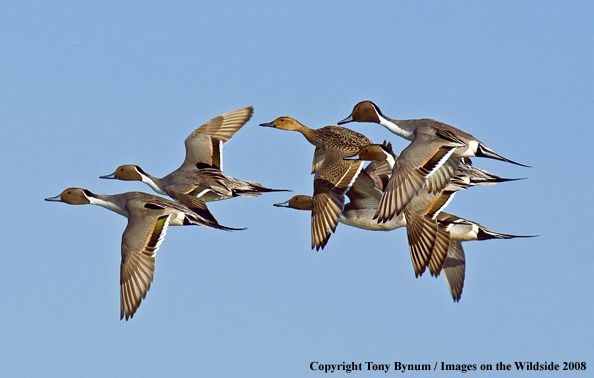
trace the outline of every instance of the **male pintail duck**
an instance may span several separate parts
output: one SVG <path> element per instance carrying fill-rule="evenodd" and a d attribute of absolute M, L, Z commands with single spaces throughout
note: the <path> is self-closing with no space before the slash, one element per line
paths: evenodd
<path fill-rule="evenodd" d="M 201 201 L 202 207 L 198 212 L 192 211 L 188 207 L 164 198 L 140 192 L 130 192 L 113 195 L 97 195 L 86 189 L 78 188 L 67 188 L 60 195 L 46 199 L 46 201 L 56 201 L 75 205 L 92 204 L 104 207 L 128 218 L 128 224 L 122 236 L 120 278 L 120 285 L 121 307 L 120 318 L 132 318 L 149 290 L 154 277 L 155 265 L 155 255 L 166 233 L 168 225 L 196 225 L 225 230 L 238 230 L 220 225 L 209 211 L 204 202 L 199 199 L 196 204 Z"/>
<path fill-rule="evenodd" d="M 252 106 L 226 113 L 210 120 L 190 134 L 185 140 L 186 156 L 182 165 L 177 169 L 163 178 L 158 178 L 150 175 L 136 165 L 123 165 L 117 168 L 115 172 L 101 177 L 105 179 L 134 180 L 141 181 L 147 184 L 159 194 L 168 195 L 188 207 L 192 207 L 191 197 L 201 197 L 205 202 L 225 199 L 236 196 L 259 196 L 262 192 L 287 191 L 267 188 L 258 183 L 240 180 L 223 174 L 223 162 L 222 149 L 224 144 L 251 118 L 253 111 Z"/>
<path fill-rule="evenodd" d="M 360 173 L 364 161 L 348 161 L 343 159 L 356 153 L 364 146 L 372 143 L 366 136 L 343 127 L 333 126 L 328 126 L 313 130 L 290 117 L 279 117 L 270 123 L 262 123 L 261 126 L 277 128 L 277 129 L 298 131 L 311 143 L 316 147 L 311 172 L 315 172 L 312 219 L 311 227 L 312 239 L 312 248 L 318 250 L 326 245 L 331 235 L 335 230 L 344 206 L 344 194 Z"/>
<path fill-rule="evenodd" d="M 538 235 L 513 235 L 494 232 L 483 226 L 475 222 L 468 220 L 443 212 L 437 216 L 438 222 L 446 227 L 450 234 L 450 242 L 447 257 L 443 267 L 444 276 L 453 298 L 456 303 L 460 300 L 464 284 L 465 274 L 465 256 L 462 244 L 463 241 L 480 240 L 522 238 L 534 237 Z"/>
<path fill-rule="evenodd" d="M 414 196 L 418 194 L 423 186 L 427 185 L 429 191 L 438 192 L 448 185 L 450 178 L 455 175 L 455 171 L 461 158 L 474 156 L 491 158 L 522 166 L 527 166 L 502 157 L 490 149 L 486 145 L 467 133 L 444 123 L 430 119 L 395 120 L 384 116 L 377 105 L 370 101 L 362 101 L 356 105 L 349 116 L 337 123 L 342 124 L 350 122 L 371 122 L 380 124 L 396 134 L 412 142 L 402 152 L 398 161 L 394 167 L 392 178 L 384 194 L 376 215 L 379 222 L 384 222 L 401 213 Z"/>
<path fill-rule="evenodd" d="M 454 301 L 458 302 L 461 297 L 465 276 L 465 257 L 462 242 L 473 240 L 505 239 L 531 237 L 536 235 L 513 235 L 494 232 L 475 222 L 454 216 L 444 212 L 440 212 L 437 217 L 438 222 L 448 231 L 450 236 L 447 254 L 442 270 L 447 284 Z M 374 211 L 348 210 L 351 203 L 347 203 L 340 219 L 340 223 L 369 230 L 386 231 L 406 226 L 406 218 L 402 215 L 395 217 L 390 221 L 385 223 L 378 223 L 373 220 Z M 274 204 L 274 206 L 305 210 L 313 210 L 313 201 L 310 195 L 296 195 L 286 202 Z"/>
<path fill-rule="evenodd" d="M 448 243 L 450 239 L 443 224 L 437 221 L 437 216 L 450 202 L 458 190 L 478 185 L 493 185 L 500 182 L 517 180 L 504 178 L 498 176 L 471 166 L 469 159 L 464 158 L 460 163 L 448 185 L 441 192 L 429 192 L 425 186 L 411 201 L 401 214 L 385 222 L 379 223 L 389 226 L 396 225 L 401 226 L 403 221 L 407 224 L 407 233 L 413 266 L 417 277 L 422 275 L 428 265 L 432 275 L 437 276 L 441 270 L 448 251 Z M 356 155 L 344 159 L 354 159 L 380 161 L 392 168 L 399 158 L 393 151 L 390 143 L 374 144 L 363 147 Z M 357 204 L 358 212 L 364 213 L 359 218 L 366 223 L 373 223 L 373 216 L 369 213 L 376 211 L 381 201 L 375 202 L 370 198 L 363 207 Z M 370 229 L 384 229 L 371 224 L 369 224 Z"/>

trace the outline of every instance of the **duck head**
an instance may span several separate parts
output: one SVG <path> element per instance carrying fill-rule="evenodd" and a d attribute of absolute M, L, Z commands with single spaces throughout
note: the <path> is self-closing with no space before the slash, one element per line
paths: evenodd
<path fill-rule="evenodd" d="M 285 207 L 302 210 L 313 210 L 313 198 L 308 195 L 296 195 L 287 201 L 280 203 L 274 204 L 274 206 L 281 207 Z"/>
<path fill-rule="evenodd" d="M 372 102 L 368 100 L 360 102 L 354 106 L 352 113 L 344 119 L 338 122 L 338 126 L 344 124 L 351 122 L 368 122 L 379 123 L 381 122 L 380 117 L 385 118 L 378 107 Z"/>
<path fill-rule="evenodd" d="M 263 123 L 259 126 L 270 127 L 285 130 L 293 130 L 297 131 L 304 127 L 301 123 L 294 119 L 286 116 L 281 116 L 283 117 L 279 117 L 273 121 L 268 123 Z"/>
<path fill-rule="evenodd" d="M 95 197 L 95 195 L 87 189 L 71 187 L 71 188 L 66 189 L 59 195 L 54 197 L 46 198 L 45 201 L 51 201 L 62 202 L 75 205 L 90 204 L 91 202 L 90 198 Z"/>
<path fill-rule="evenodd" d="M 146 174 L 139 166 L 130 164 L 128 165 L 122 165 L 117 168 L 114 173 L 108 175 L 100 176 L 100 178 L 105 179 L 115 179 L 129 181 L 143 181 L 143 175 L 146 176 Z"/>
<path fill-rule="evenodd" d="M 382 144 L 374 144 L 363 147 L 359 152 L 359 153 L 353 156 L 344 158 L 346 160 L 366 160 L 370 161 L 377 160 L 384 160 L 390 157 L 394 158 L 394 154 L 390 143 L 385 142 Z"/>

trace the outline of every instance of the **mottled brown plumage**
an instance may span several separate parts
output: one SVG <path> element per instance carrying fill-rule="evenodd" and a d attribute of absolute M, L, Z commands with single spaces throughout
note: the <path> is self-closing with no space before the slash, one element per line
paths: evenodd
<path fill-rule="evenodd" d="M 346 128 L 335 126 L 328 126 L 317 129 L 312 129 L 302 124 L 290 117 L 279 117 L 272 122 L 260 125 L 285 130 L 299 131 L 312 145 L 316 146 L 311 172 L 315 172 L 312 219 L 312 248 L 323 249 L 332 234 L 335 230 L 345 203 L 345 193 L 352 184 L 361 170 L 363 161 L 348 161 L 343 158 L 356 154 L 363 147 L 372 143 L 366 136 Z"/>

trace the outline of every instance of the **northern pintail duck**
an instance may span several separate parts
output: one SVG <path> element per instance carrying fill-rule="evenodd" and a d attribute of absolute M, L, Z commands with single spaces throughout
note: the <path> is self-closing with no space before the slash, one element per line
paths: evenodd
<path fill-rule="evenodd" d="M 366 136 L 343 127 L 333 126 L 328 126 L 313 130 L 290 117 L 279 117 L 270 123 L 262 123 L 261 126 L 277 128 L 277 129 L 298 131 L 311 143 L 316 147 L 311 172 L 315 172 L 312 219 L 311 224 L 312 248 L 323 249 L 331 235 L 336 229 L 345 202 L 344 194 L 360 173 L 364 161 L 348 161 L 343 158 L 354 155 L 364 146 L 372 143 Z"/>
<path fill-rule="evenodd" d="M 190 134 L 185 140 L 186 154 L 185 160 L 179 168 L 162 178 L 152 176 L 136 165 L 123 165 L 117 168 L 115 172 L 101 177 L 106 179 L 135 180 L 144 182 L 159 194 L 167 195 L 177 200 L 188 207 L 193 207 L 191 197 L 201 197 L 205 202 L 225 199 L 236 196 L 259 196 L 262 192 L 285 191 L 265 187 L 258 183 L 240 180 L 223 174 L 223 158 L 222 153 L 223 145 L 230 140 L 237 131 L 251 118 L 253 111 L 252 106 L 226 113 L 210 120 Z"/>
<path fill-rule="evenodd" d="M 439 192 L 449 184 L 449 179 L 454 176 L 461 158 L 474 156 L 492 158 L 523 166 L 527 166 L 500 156 L 470 134 L 444 123 L 430 119 L 396 120 L 386 117 L 372 101 L 362 101 L 356 105 L 349 116 L 337 123 L 342 124 L 350 122 L 371 122 L 381 124 L 392 132 L 412 142 L 402 152 L 394 168 L 392 178 L 385 191 L 376 215 L 379 222 L 384 222 L 401 213 L 415 195 L 419 193 L 422 187 L 426 185 L 431 192 Z"/>
<path fill-rule="evenodd" d="M 465 276 L 465 256 L 462 244 L 463 241 L 480 240 L 522 238 L 534 237 L 538 235 L 516 235 L 497 233 L 475 222 L 465 219 L 444 212 L 440 212 L 436 219 L 447 228 L 450 235 L 450 240 L 447 257 L 443 266 L 443 273 L 454 301 L 458 302 L 461 297 Z"/>
<path fill-rule="evenodd" d="M 365 222 L 370 229 L 381 229 L 385 226 L 391 227 L 394 225 L 401 226 L 403 221 L 407 226 L 407 233 L 412 263 L 417 277 L 422 275 L 428 265 L 432 275 L 439 275 L 447 255 L 450 237 L 444 225 L 437 221 L 437 216 L 448 204 L 458 190 L 477 185 L 491 185 L 501 182 L 513 180 L 503 178 L 473 167 L 469 165 L 465 158 L 459 164 L 456 174 L 445 189 L 439 192 L 431 192 L 424 186 L 418 195 L 413 198 L 401 214 L 385 222 L 378 222 L 384 226 L 379 227 L 372 224 L 380 201 L 373 202 L 371 197 L 364 206 L 358 205 L 361 222 Z M 357 155 L 345 159 L 355 159 L 380 161 L 392 168 L 397 162 L 399 158 L 393 151 L 390 143 L 376 144 L 363 147 Z M 370 213 L 374 211 L 374 217 Z"/>
<path fill-rule="evenodd" d="M 449 231 L 449 243 L 445 260 L 442 271 L 453 299 L 456 303 L 460 300 L 465 278 L 465 255 L 461 242 L 475 240 L 505 239 L 531 237 L 535 235 L 513 235 L 494 232 L 479 224 L 441 211 L 437 216 L 437 220 L 443 228 Z M 407 226 L 406 220 L 403 215 L 395 217 L 387 223 L 378 223 L 373 220 L 375 208 L 367 209 L 347 209 L 353 203 L 347 203 L 343 212 L 340 217 L 340 223 L 369 230 L 382 231 L 387 231 Z M 274 204 L 274 206 L 305 210 L 313 210 L 313 198 L 308 195 L 296 195 L 286 202 Z"/>
<path fill-rule="evenodd" d="M 140 192 L 130 192 L 112 195 L 99 195 L 82 188 L 67 188 L 60 195 L 46 199 L 46 201 L 56 201 L 75 205 L 92 204 L 104 207 L 128 218 L 128 224 L 122 235 L 121 253 L 122 257 L 120 272 L 120 287 L 121 307 L 120 318 L 132 318 L 149 290 L 154 277 L 155 265 L 155 255 L 165 235 L 168 226 L 187 225 L 196 225 L 225 230 L 238 230 L 220 225 L 209 211 L 204 202 L 198 199 L 196 207 L 200 201 L 203 207 L 197 212 L 191 210 L 185 206 L 164 198 Z"/>

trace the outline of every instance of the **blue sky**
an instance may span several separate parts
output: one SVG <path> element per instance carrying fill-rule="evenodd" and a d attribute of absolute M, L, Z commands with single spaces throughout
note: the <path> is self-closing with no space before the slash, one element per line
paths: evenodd
<path fill-rule="evenodd" d="M 300 377 L 325 373 L 310 371 L 310 363 L 376 362 L 475 364 L 523 361 L 586 362 L 594 370 L 592 314 L 594 310 L 590 190 L 592 186 L 591 149 L 594 112 L 594 4 L 587 2 L 502 1 L 498 2 L 381 1 L 219 2 L 59 2 L 21 1 L 0 4 L 0 121 L 4 243 L 0 263 L 0 375 L 21 377 L 112 376 L 269 376 Z M 310 170 L 313 148 L 300 134 L 257 126 L 286 114 L 313 128 L 334 124 L 348 115 L 356 102 L 371 99 L 391 118 L 435 118 L 473 134 L 502 156 L 533 166 L 529 169 L 476 157 L 475 165 L 501 176 L 529 179 L 459 193 L 447 211 L 503 233 L 541 235 L 537 238 L 465 243 L 467 274 L 461 302 L 453 303 L 443 277 L 414 277 L 404 230 L 371 232 L 340 225 L 323 252 L 310 251 L 310 214 L 272 207 L 293 195 L 313 192 Z M 249 229 L 230 233 L 198 227 L 171 227 L 159 251 L 154 284 L 132 321 L 119 321 L 119 273 L 121 236 L 127 219 L 95 206 L 72 206 L 42 201 L 73 185 L 104 194 L 151 189 L 142 184 L 98 179 L 122 164 L 136 164 L 157 177 L 176 169 L 184 158 L 183 139 L 198 126 L 218 114 L 251 105 L 255 115 L 224 148 L 225 174 L 293 191 L 212 203 L 208 207 L 221 224 Z M 407 143 L 376 124 L 349 124 L 378 143 L 387 138 L 399 152 Z M 374 376 L 383 373 L 363 371 L 351 374 Z"/>

